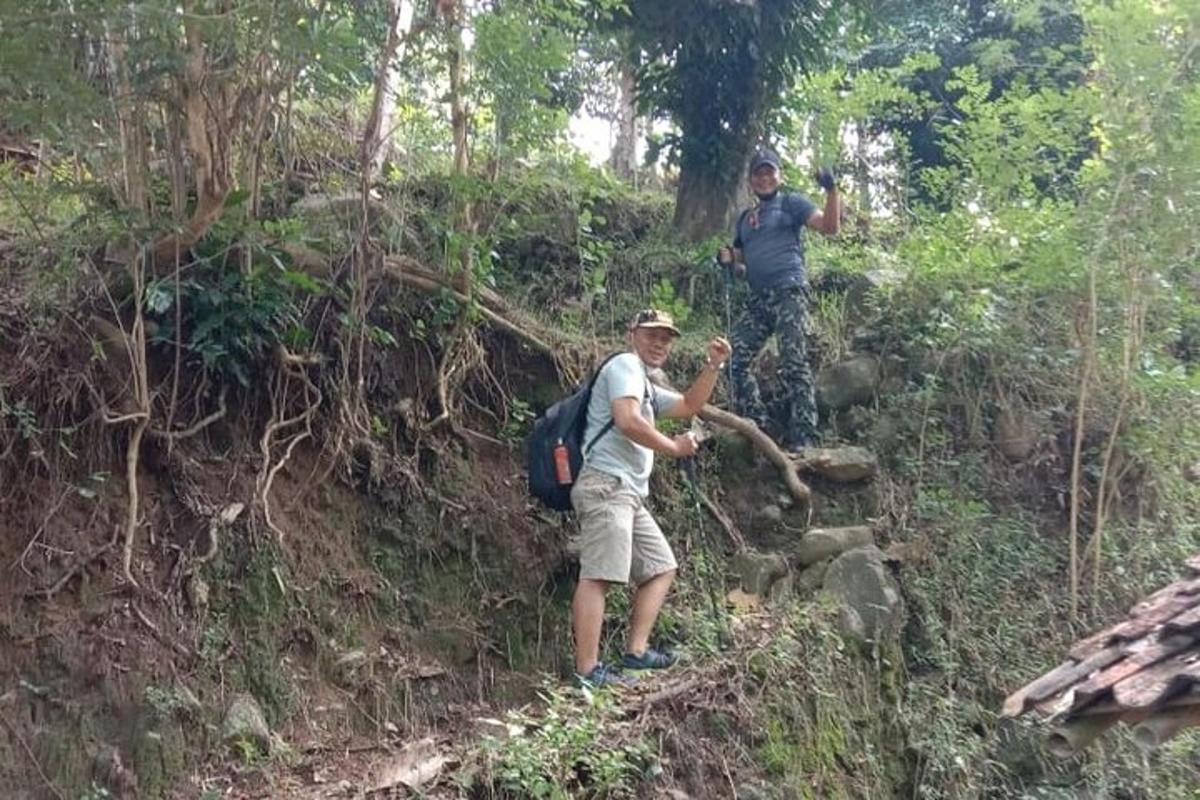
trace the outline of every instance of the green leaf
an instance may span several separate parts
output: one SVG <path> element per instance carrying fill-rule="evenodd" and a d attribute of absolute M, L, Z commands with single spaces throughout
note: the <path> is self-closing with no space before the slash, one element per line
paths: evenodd
<path fill-rule="evenodd" d="M 249 198 L 250 194 L 249 189 L 234 189 L 226 198 L 224 204 L 224 208 L 231 209 L 241 206 Z"/>

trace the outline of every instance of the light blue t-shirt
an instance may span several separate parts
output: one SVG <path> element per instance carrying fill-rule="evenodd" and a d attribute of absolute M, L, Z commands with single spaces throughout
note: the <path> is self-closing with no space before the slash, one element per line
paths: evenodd
<path fill-rule="evenodd" d="M 584 439 L 584 462 L 586 466 L 620 478 L 642 497 L 648 496 L 648 481 L 653 467 L 654 451 L 632 441 L 614 426 L 598 439 L 592 448 L 586 447 L 612 418 L 612 402 L 617 398 L 630 397 L 641 399 L 641 415 L 653 424 L 657 416 L 668 413 L 683 398 L 679 393 L 651 385 L 647 376 L 645 365 L 635 353 L 623 353 L 611 359 L 600 372 L 594 385 L 588 408 Z"/>

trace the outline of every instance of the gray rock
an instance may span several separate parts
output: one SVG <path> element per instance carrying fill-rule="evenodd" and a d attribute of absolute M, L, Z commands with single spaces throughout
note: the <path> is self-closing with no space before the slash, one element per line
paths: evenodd
<path fill-rule="evenodd" d="M 745 783 L 736 787 L 735 792 L 735 796 L 736 800 L 768 800 L 769 796 L 765 788 L 760 785 Z"/>
<path fill-rule="evenodd" d="M 848 551 L 839 556 L 831 563 L 823 583 L 823 590 L 837 603 L 839 627 L 846 638 L 866 646 L 881 644 L 899 635 L 903 623 L 904 607 L 899 588 L 883 561 L 883 554 L 873 545 Z"/>
<path fill-rule="evenodd" d="M 878 470 L 878 461 L 874 453 L 865 448 L 852 446 L 836 448 L 804 448 L 799 455 L 806 468 L 824 477 L 837 482 L 848 483 L 862 480 L 874 476 Z"/>
<path fill-rule="evenodd" d="M 777 579 L 771 585 L 768 594 L 770 602 L 775 603 L 783 603 L 796 595 L 795 588 L 796 577 L 794 573 L 790 572 Z"/>
<path fill-rule="evenodd" d="M 733 569 L 739 578 L 743 591 L 760 596 L 766 596 L 775 582 L 789 573 L 789 566 L 785 557 L 777 553 L 763 553 L 747 550 L 739 553 L 734 557 Z"/>
<path fill-rule="evenodd" d="M 1005 458 L 1012 462 L 1024 461 L 1033 451 L 1037 443 L 1037 432 L 1029 414 L 1020 410 L 1005 408 L 997 414 L 994 425 L 993 439 L 997 448 Z"/>
<path fill-rule="evenodd" d="M 835 557 L 847 551 L 874 544 L 874 537 L 872 529 L 866 525 L 845 527 L 811 529 L 803 535 L 795 552 L 797 560 L 804 565 L 811 565 L 823 560 Z"/>
<path fill-rule="evenodd" d="M 369 657 L 366 651 L 362 649 L 353 649 L 338 657 L 332 666 L 336 678 L 342 681 L 350 681 L 361 670 L 369 664 Z"/>
<path fill-rule="evenodd" d="M 808 566 L 799 573 L 794 583 L 794 590 L 798 596 L 805 597 L 812 595 L 822 587 L 831 559 L 827 559 Z"/>
<path fill-rule="evenodd" d="M 769 504 L 762 507 L 759 512 L 765 522 L 772 524 L 776 524 L 782 521 L 783 517 L 782 509 L 777 505 Z"/>
<path fill-rule="evenodd" d="M 827 409 L 838 410 L 869 403 L 872 399 L 881 374 L 878 359 L 869 355 L 859 355 L 838 363 L 824 367 L 817 376 L 816 385 L 816 394 L 819 405 Z"/>
<path fill-rule="evenodd" d="M 255 745 L 261 753 L 270 753 L 272 739 L 271 732 L 261 708 L 253 696 L 242 692 L 233 698 L 226 713 L 222 728 L 222 737 L 225 742 L 247 741 Z"/>

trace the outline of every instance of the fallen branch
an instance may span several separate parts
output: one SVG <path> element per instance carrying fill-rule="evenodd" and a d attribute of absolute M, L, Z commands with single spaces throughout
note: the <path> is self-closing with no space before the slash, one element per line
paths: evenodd
<path fill-rule="evenodd" d="M 409 261 L 400 261 L 396 259 L 384 259 L 384 271 L 406 284 L 422 290 L 428 293 L 447 292 L 459 303 L 468 303 L 472 300 L 452 286 L 449 279 L 425 270 L 416 271 Z M 558 362 L 562 349 L 551 344 L 544 337 L 550 334 L 543 332 L 533 332 L 527 328 L 533 325 L 527 321 L 524 326 L 504 316 L 492 308 L 494 304 L 486 294 L 481 292 L 479 296 L 480 303 L 478 307 L 479 313 L 489 322 L 521 339 Z"/>
<path fill-rule="evenodd" d="M 778 468 L 785 484 L 795 498 L 806 505 L 810 502 L 811 490 L 800 478 L 795 462 L 752 420 L 710 405 L 704 406 L 699 415 L 702 420 L 734 430 L 743 435 Z"/>
<path fill-rule="evenodd" d="M 778 468 L 785 484 L 793 496 L 799 501 L 807 506 L 810 502 L 811 492 L 808 486 L 800 479 L 796 463 L 752 420 L 722 409 L 710 404 L 705 404 L 698 415 L 701 420 L 733 430 L 743 435 Z M 651 382 L 660 387 L 676 391 L 660 368 L 648 372 Z"/>
<path fill-rule="evenodd" d="M 652 706 L 672 699 L 691 691 L 702 683 L 699 679 L 693 678 L 664 688 L 646 696 L 640 700 L 639 709 L 645 709 Z"/>
<path fill-rule="evenodd" d="M 699 486 L 693 486 L 693 490 L 703 506 L 724 529 L 737 550 L 741 551 L 747 548 L 745 539 L 734 523 L 720 506 L 715 503 Z"/>

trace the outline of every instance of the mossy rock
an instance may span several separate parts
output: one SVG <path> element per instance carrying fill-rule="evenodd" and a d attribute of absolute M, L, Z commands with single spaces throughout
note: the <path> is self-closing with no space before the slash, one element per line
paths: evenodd
<path fill-rule="evenodd" d="M 144 725 L 140 725 L 133 744 L 132 765 L 138 781 L 139 798 L 150 800 L 165 797 L 184 774 L 186 769 L 186 744 L 180 724 L 174 720 L 147 720 Z"/>

